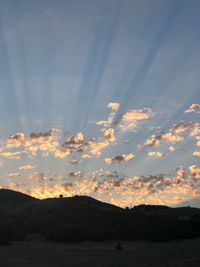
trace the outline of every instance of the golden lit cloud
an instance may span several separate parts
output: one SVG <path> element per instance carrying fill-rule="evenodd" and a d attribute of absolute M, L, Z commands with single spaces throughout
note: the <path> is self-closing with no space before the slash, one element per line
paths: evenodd
<path fill-rule="evenodd" d="M 18 133 L 16 134 L 11 136 L 7 139 L 6 144 L 6 148 L 17 148 L 21 146 L 22 146 L 22 144 L 25 138 L 25 135 L 22 133 Z"/>
<path fill-rule="evenodd" d="M 178 167 L 174 176 L 158 175 L 137 176 L 129 177 L 121 177 L 115 172 L 106 171 L 104 170 L 94 171 L 94 173 L 88 173 L 84 174 L 80 171 L 73 172 L 69 173 L 69 178 L 73 182 L 50 184 L 49 179 L 47 174 L 40 174 L 35 172 L 30 181 L 38 177 L 40 183 L 29 189 L 27 189 L 25 185 L 17 183 L 9 183 L 5 188 L 16 189 L 38 198 L 57 197 L 61 194 L 65 196 L 84 195 L 91 195 L 100 200 L 125 207 L 126 206 L 130 206 L 142 204 L 171 205 L 176 205 L 191 199 L 192 198 L 200 197 L 199 184 L 200 186 L 200 168 L 195 165 L 191 165 L 188 172 L 182 167 Z M 49 174 L 50 178 L 53 174 Z M 98 181 L 98 177 L 102 178 Z M 81 178 L 81 181 L 76 179 Z"/>
<path fill-rule="evenodd" d="M 3 152 L 2 151 L 1 156 L 8 159 L 15 159 L 19 160 L 21 157 L 22 156 L 28 155 L 27 151 L 20 151 L 18 152 Z"/>
<path fill-rule="evenodd" d="M 21 165 L 23 166 L 19 166 L 18 169 L 21 170 L 31 170 L 35 167 L 31 165 Z"/>
<path fill-rule="evenodd" d="M 71 154 L 71 151 L 67 149 L 57 149 L 54 154 L 55 157 L 58 158 L 64 158 Z"/>
<path fill-rule="evenodd" d="M 101 151 L 102 150 L 108 146 L 109 146 L 109 141 L 105 140 L 103 140 L 99 142 L 91 142 L 89 145 L 89 151 L 94 154 L 99 155 L 101 154 L 99 154 Z"/>
<path fill-rule="evenodd" d="M 159 146 L 160 144 L 160 142 L 161 136 L 157 136 L 153 135 L 151 137 L 147 139 L 144 143 L 145 146 Z"/>
<path fill-rule="evenodd" d="M 18 177 L 22 175 L 19 173 L 9 173 L 8 176 L 11 177 Z"/>
<path fill-rule="evenodd" d="M 108 108 L 112 109 L 113 111 L 117 111 L 119 109 L 120 105 L 120 104 L 115 102 L 111 102 L 108 104 Z"/>
<path fill-rule="evenodd" d="M 163 141 L 172 142 L 179 142 L 183 140 L 184 138 L 182 136 L 178 135 L 174 135 L 170 132 L 168 133 L 166 133 L 161 136 L 161 137 Z"/>
<path fill-rule="evenodd" d="M 161 152 L 152 151 L 148 152 L 148 156 L 151 157 L 156 157 L 161 158 L 165 155 Z"/>
<path fill-rule="evenodd" d="M 114 133 L 114 129 L 110 128 L 106 130 L 104 134 L 104 137 L 108 138 L 111 142 L 114 142 L 116 139 Z"/>
<path fill-rule="evenodd" d="M 184 140 L 183 136 L 175 134 L 170 133 L 172 132 L 168 132 L 163 134 L 162 134 L 155 136 L 157 135 L 153 135 L 144 142 L 145 147 L 146 146 L 151 146 L 149 147 L 153 146 L 155 147 L 160 145 L 161 143 L 161 141 L 170 142 L 174 143 L 183 141 Z M 170 145 L 169 149 L 172 153 L 174 147 Z"/>
<path fill-rule="evenodd" d="M 177 133 L 182 133 L 188 131 L 190 132 L 190 136 L 193 136 L 200 135 L 200 125 L 199 123 L 191 122 L 186 122 L 182 121 L 177 124 L 173 125 L 172 131 L 173 130 Z"/>
<path fill-rule="evenodd" d="M 138 122 L 141 121 L 147 120 L 151 118 L 152 116 L 152 112 L 150 108 L 144 108 L 142 109 L 133 109 L 128 111 L 124 113 L 120 122 L 118 126 L 122 131 L 128 131 L 135 130 L 138 126 Z"/>

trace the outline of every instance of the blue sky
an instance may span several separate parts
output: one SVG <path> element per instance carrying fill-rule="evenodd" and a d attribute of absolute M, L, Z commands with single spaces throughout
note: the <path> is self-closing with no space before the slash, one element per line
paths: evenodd
<path fill-rule="evenodd" d="M 65 195 L 72 195 L 76 193 L 87 194 L 118 205 L 132 205 L 144 202 L 174 205 L 200 197 L 199 186 L 200 177 L 199 162 L 200 149 L 198 143 L 200 132 L 199 120 L 200 86 L 200 49 L 199 45 L 200 33 L 200 2 L 196 0 L 136 0 L 99 0 L 52 1 L 48 0 L 12 1 L 0 0 L 0 131 L 1 147 L 1 186 L 29 193 L 40 197 L 53 196 L 61 192 Z M 135 190 L 136 176 L 165 174 L 172 181 L 171 185 L 161 192 L 156 180 L 142 181 L 139 189 Z M 185 176 L 181 178 L 181 187 L 187 196 L 182 196 L 176 187 L 176 169 L 185 169 Z M 72 149 L 69 138 L 81 132 L 84 136 L 77 136 Z M 93 147 L 105 143 L 105 147 L 95 152 Z M 153 134 L 157 141 L 157 145 L 149 145 Z M 186 123 L 184 131 L 181 124 L 177 131 L 173 124 Z M 120 186 L 120 194 L 114 183 L 124 180 Z M 147 188 L 147 183 L 156 188 L 156 193 Z M 108 129 L 113 129 L 112 137 L 105 134 Z M 113 189 L 108 193 L 105 188 L 107 183 Z M 8 154 L 23 151 L 25 155 Z M 132 177 L 132 188 L 127 182 Z M 26 170 L 18 168 L 29 165 Z M 109 103 L 120 104 L 113 106 L 109 107 Z M 175 201 L 169 201 L 171 194 Z M 133 194 L 138 196 L 138 200 L 134 199 Z M 29 136 L 32 132 L 38 136 Z M 125 155 L 132 155 L 129 160 Z M 25 136 L 16 135 L 22 132 Z M 88 143 L 83 145 L 83 139 Z M 81 157 L 87 153 L 87 158 Z"/>

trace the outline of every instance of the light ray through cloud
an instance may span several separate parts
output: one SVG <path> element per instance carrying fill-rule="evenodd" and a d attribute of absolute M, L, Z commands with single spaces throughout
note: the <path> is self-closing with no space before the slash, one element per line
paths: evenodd
<path fill-rule="evenodd" d="M 0 177 L 0 187 L 14 189 L 39 198 L 85 194 L 107 202 L 121 206 L 131 206 L 144 203 L 153 204 L 180 205 L 194 199 L 200 199 L 200 119 L 200 80 L 199 76 L 200 62 L 197 55 L 200 55 L 199 40 L 200 32 L 197 26 L 200 22 L 199 13 L 200 4 L 198 0 L 190 2 L 179 0 L 160 1 L 154 0 L 146 1 L 118 0 L 108 1 L 104 0 L 68 1 L 30 1 L 20 0 L 10 5 L 8 1 L 2 0 L 0 4 L 0 59 Z"/>

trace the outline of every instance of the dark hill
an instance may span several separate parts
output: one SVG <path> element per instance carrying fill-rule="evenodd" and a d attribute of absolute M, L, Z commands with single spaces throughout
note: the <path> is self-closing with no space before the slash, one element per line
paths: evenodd
<path fill-rule="evenodd" d="M 36 201 L 36 199 L 28 195 L 18 192 L 12 190 L 4 189 L 0 189 L 0 208 L 3 209 L 12 209 L 24 205 L 22 204 L 27 204 L 32 202 L 35 201 Z"/>
<path fill-rule="evenodd" d="M 172 208 L 164 206 L 144 205 L 137 206 L 131 209 L 123 209 L 113 205 L 101 202 L 90 197 L 82 196 L 78 196 L 66 198 L 55 198 L 40 200 L 35 199 L 26 195 L 17 192 L 6 190 L 0 191 L 0 205 L 8 206 L 9 208 L 4 219 L 10 227 L 12 235 L 11 239 L 16 240 L 21 240 L 30 234 L 38 234 L 51 241 L 60 241 L 65 242 L 74 241 L 93 240 L 97 241 L 104 240 L 141 240 L 166 241 L 183 238 L 192 238 L 200 236 L 200 209 L 187 207 L 176 208 Z"/>
<path fill-rule="evenodd" d="M 184 217 L 190 219 L 197 213 L 200 213 L 200 209 L 191 207 L 183 207 L 171 208 L 167 206 L 157 205 L 140 205 L 135 207 L 129 210 L 133 212 L 134 213 L 140 212 L 143 213 L 148 216 L 151 215 L 168 216 L 181 219 L 181 217 Z"/>

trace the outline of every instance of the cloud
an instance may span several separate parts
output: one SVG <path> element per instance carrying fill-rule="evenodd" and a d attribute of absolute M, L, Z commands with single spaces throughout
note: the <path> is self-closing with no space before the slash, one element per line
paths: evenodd
<path fill-rule="evenodd" d="M 80 164 L 82 162 L 78 161 L 80 160 L 74 159 L 70 161 L 70 163 L 76 165 L 76 164 Z"/>
<path fill-rule="evenodd" d="M 9 173 L 8 176 L 11 177 L 17 177 L 21 176 L 21 174 L 16 172 L 17 173 Z"/>
<path fill-rule="evenodd" d="M 144 108 L 142 109 L 133 109 L 128 111 L 123 114 L 120 122 L 118 125 L 119 128 L 123 131 L 129 131 L 137 129 L 138 125 L 138 121 L 139 122 L 150 119 L 153 115 L 152 110 L 149 108 Z"/>
<path fill-rule="evenodd" d="M 168 150 L 171 152 L 174 152 L 175 151 L 175 147 L 174 146 L 170 146 L 169 148 L 168 146 Z"/>
<path fill-rule="evenodd" d="M 200 151 L 194 151 L 193 154 L 195 156 L 199 158 L 200 158 Z"/>
<path fill-rule="evenodd" d="M 107 120 L 101 120 L 96 123 L 96 124 L 102 128 L 102 129 L 100 130 L 105 131 L 105 129 L 112 126 L 114 122 L 116 113 L 120 106 L 119 103 L 112 103 L 112 102 L 108 104 L 108 108 L 112 109 L 111 110 L 111 113 L 109 115 Z"/>
<path fill-rule="evenodd" d="M 104 137 L 108 139 L 110 142 L 114 142 L 116 139 L 114 133 L 114 129 L 110 128 L 106 130 L 105 129 Z"/>
<path fill-rule="evenodd" d="M 133 109 L 126 112 L 124 114 L 122 118 L 122 120 L 129 121 L 134 121 L 132 120 L 136 121 L 145 120 L 149 119 L 152 115 L 151 109 L 147 108 L 142 108 L 144 109 Z"/>
<path fill-rule="evenodd" d="M 111 102 L 108 104 L 108 108 L 109 108 L 114 111 L 117 111 L 119 109 L 120 105 L 120 104 L 115 102 Z"/>
<path fill-rule="evenodd" d="M 69 173 L 69 177 L 75 177 L 73 178 L 78 177 L 83 177 L 83 173 L 81 171 L 77 171 L 75 172 L 71 172 Z"/>
<path fill-rule="evenodd" d="M 168 133 L 166 133 L 161 136 L 161 138 L 163 141 L 172 142 L 179 142 L 183 140 L 184 138 L 182 136 L 178 135 L 174 135 L 170 132 Z"/>
<path fill-rule="evenodd" d="M 151 137 L 147 139 L 144 143 L 145 146 L 159 146 L 160 144 L 161 136 L 157 136 L 153 135 Z"/>
<path fill-rule="evenodd" d="M 99 170 L 84 174 L 79 171 L 71 172 L 71 178 L 81 177 L 81 180 L 72 179 L 72 182 L 51 184 L 48 181 L 48 174 L 43 174 L 41 180 L 39 172 L 34 175 L 43 183 L 34 183 L 34 187 L 27 190 L 26 186 L 22 184 L 17 189 L 38 198 L 57 197 L 61 194 L 65 196 L 84 195 L 89 195 L 106 202 L 125 207 L 126 206 L 132 206 L 141 204 L 172 205 L 176 205 L 196 197 L 200 197 L 200 192 L 199 188 L 200 184 L 200 168 L 195 165 L 190 166 L 187 172 L 182 166 L 178 167 L 174 175 L 167 175 L 161 174 L 157 175 L 135 176 L 130 177 L 121 175 L 115 172 L 103 170 Z M 5 188 L 16 189 L 17 185 L 13 183 L 9 183 Z M 59 181 L 63 181 L 63 177 L 61 177 Z M 53 174 L 49 174 L 50 178 Z"/>
<path fill-rule="evenodd" d="M 189 172 L 191 177 L 194 178 L 195 178 L 199 179 L 200 177 L 200 168 L 196 165 L 191 165 L 189 168 Z"/>
<path fill-rule="evenodd" d="M 54 129 L 54 128 L 49 131 L 44 133 L 32 133 L 28 136 L 25 138 L 24 143 L 25 150 L 29 152 L 34 156 L 35 156 L 37 152 L 41 151 L 42 152 L 44 156 L 46 156 L 50 153 L 54 153 L 57 149 L 59 147 L 58 136 L 57 138 L 58 129 Z"/>
<path fill-rule="evenodd" d="M 62 148 L 58 148 L 54 153 L 55 157 L 62 158 L 64 158 L 71 154 L 75 152 L 81 152 L 87 149 L 88 143 L 85 139 L 83 133 L 81 133 L 81 132 L 77 134 L 72 136 L 67 139 L 62 146 Z"/>
<path fill-rule="evenodd" d="M 109 144 L 109 141 L 105 140 L 104 140 L 97 142 L 93 142 L 93 141 L 89 143 L 89 147 L 88 148 L 89 151 L 97 156 L 99 156 L 101 154 L 101 150 L 102 150 L 109 146 L 110 142 Z"/>
<path fill-rule="evenodd" d="M 25 135 L 22 133 L 18 133 L 16 134 L 11 136 L 7 139 L 6 144 L 6 148 L 17 148 L 21 146 L 22 146 L 22 144 L 25 138 Z"/>
<path fill-rule="evenodd" d="M 112 164 L 119 163 L 131 160 L 132 159 L 135 157 L 133 154 L 129 154 L 125 155 L 124 154 L 122 155 L 118 155 L 114 157 L 110 158 L 105 158 L 105 162 L 108 164 Z"/>
<path fill-rule="evenodd" d="M 91 158 L 91 155 L 87 154 L 82 154 L 81 157 L 82 159 L 86 159 Z"/>
<path fill-rule="evenodd" d="M 57 158 L 64 158 L 71 154 L 71 150 L 69 150 L 65 148 L 66 149 L 58 149 L 54 152 L 54 156 Z"/>
<path fill-rule="evenodd" d="M 148 152 L 148 156 L 151 157 L 156 157 L 161 158 L 165 155 L 161 152 L 152 151 Z"/>
<path fill-rule="evenodd" d="M 186 111 L 185 109 L 185 113 L 189 113 L 193 112 L 200 111 L 200 104 L 192 104 Z"/>
<path fill-rule="evenodd" d="M 178 183 L 182 182 L 184 178 L 185 180 L 186 176 L 186 172 L 185 169 L 181 166 L 179 166 L 176 170 L 177 173 L 176 174 L 174 178 L 175 182 Z"/>
<path fill-rule="evenodd" d="M 184 140 L 183 136 L 175 134 L 175 135 L 170 132 L 166 132 L 168 133 L 164 133 L 156 136 L 157 135 L 153 135 L 147 139 L 144 143 L 145 146 L 155 147 L 160 145 L 161 143 L 161 141 L 170 142 L 177 143 L 175 142 L 180 142 Z M 171 148 L 172 150 L 172 147 Z"/>
<path fill-rule="evenodd" d="M 131 109 L 123 113 L 116 116 L 116 113 L 119 108 L 120 107 L 118 103 L 109 103 L 108 106 L 112 111 L 109 115 L 107 120 L 102 120 L 97 122 L 97 126 L 103 127 L 101 131 L 105 131 L 106 128 L 117 127 L 121 130 L 123 131 L 127 131 L 136 130 L 137 127 L 139 122 L 150 119 L 153 115 L 152 111 L 150 108 L 136 109 Z"/>
<path fill-rule="evenodd" d="M 15 159 L 19 160 L 21 157 L 22 156 L 28 155 L 27 151 L 19 151 L 17 152 L 3 152 L 2 151 L 1 156 L 8 159 Z"/>
<path fill-rule="evenodd" d="M 18 133 L 14 135 L 9 137 L 3 144 L 0 151 L 0 155 L 5 158 L 14 159 L 20 159 L 22 155 L 28 155 L 29 157 L 36 156 L 40 152 L 43 156 L 47 156 L 52 155 L 57 158 L 65 158 L 70 155 L 77 152 L 79 153 L 84 152 L 86 156 L 81 157 L 86 158 L 92 157 L 88 154 L 89 152 L 98 157 L 101 155 L 101 151 L 108 146 L 109 146 L 110 142 L 114 142 L 116 138 L 115 137 L 115 132 L 113 128 L 105 129 L 103 136 L 96 139 L 94 138 L 87 140 L 84 136 L 82 132 L 76 134 L 71 136 L 65 141 L 61 143 L 61 137 L 60 130 L 54 128 L 49 131 L 44 133 L 32 133 L 26 136 L 22 133 Z M 9 151 L 14 148 L 20 148 L 22 151 Z"/>
<path fill-rule="evenodd" d="M 19 166 L 18 169 L 21 170 L 31 170 L 35 167 L 31 165 L 21 165 L 23 166 Z"/>
<path fill-rule="evenodd" d="M 193 136 L 200 135 L 200 125 L 199 123 L 191 122 L 186 122 L 182 121 L 177 124 L 174 124 L 172 128 L 172 130 L 173 130 L 177 133 L 182 133 L 188 131 L 190 132 L 190 136 Z"/>
<path fill-rule="evenodd" d="M 195 144 L 198 146 L 200 146 L 200 136 L 196 136 L 197 143 Z"/>
<path fill-rule="evenodd" d="M 72 145 L 77 145 L 81 144 L 84 140 L 84 137 L 83 132 L 82 134 L 81 132 L 77 134 L 72 136 L 69 138 L 68 139 L 66 143 L 65 141 L 65 145 L 67 146 L 70 145 L 74 146 Z"/>

